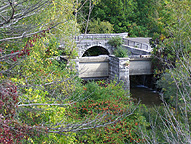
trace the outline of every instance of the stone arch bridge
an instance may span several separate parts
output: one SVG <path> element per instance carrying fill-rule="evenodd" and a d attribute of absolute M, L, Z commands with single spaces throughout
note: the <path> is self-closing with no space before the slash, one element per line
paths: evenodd
<path fill-rule="evenodd" d="M 111 80 L 117 78 L 119 82 L 120 81 L 124 82 L 125 89 L 129 89 L 130 86 L 129 75 L 148 75 L 152 74 L 151 65 L 151 61 L 150 54 L 152 50 L 152 49 L 149 44 L 149 39 L 151 38 L 127 38 L 128 34 L 129 33 L 120 33 L 118 34 L 83 34 L 75 38 L 77 44 L 79 57 L 75 60 L 77 64 L 76 67 L 77 71 L 78 69 L 79 77 L 80 77 L 84 79 L 97 79 L 106 78 Z M 117 37 L 116 36 L 122 37 L 123 39 L 123 47 L 127 49 L 130 53 L 129 57 L 127 58 L 118 58 L 113 55 L 114 48 L 109 45 L 108 42 L 109 38 L 113 37 Z M 86 57 L 82 57 L 85 52 L 89 49 L 96 46 L 101 47 L 107 50 L 109 54 L 109 56 Z"/>
<path fill-rule="evenodd" d="M 152 39 L 150 38 L 127 38 L 128 34 L 129 33 L 118 33 L 116 34 L 83 34 L 79 36 L 75 37 L 78 49 L 78 53 L 79 57 L 82 57 L 85 52 L 89 49 L 96 46 L 101 47 L 107 50 L 109 54 L 109 55 L 113 55 L 114 47 L 108 44 L 108 40 L 112 37 L 122 37 L 123 41 L 123 45 L 121 45 L 131 53 L 131 55 L 143 55 L 150 54 L 150 53 L 152 50 L 149 44 L 149 39 Z"/>

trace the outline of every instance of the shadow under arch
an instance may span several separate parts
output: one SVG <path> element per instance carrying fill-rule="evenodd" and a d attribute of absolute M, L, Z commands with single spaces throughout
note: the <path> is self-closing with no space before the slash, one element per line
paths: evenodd
<path fill-rule="evenodd" d="M 110 54 L 108 50 L 106 48 L 99 46 L 94 46 L 86 50 L 82 56 L 82 57 L 93 56 L 105 55 L 109 55 Z"/>

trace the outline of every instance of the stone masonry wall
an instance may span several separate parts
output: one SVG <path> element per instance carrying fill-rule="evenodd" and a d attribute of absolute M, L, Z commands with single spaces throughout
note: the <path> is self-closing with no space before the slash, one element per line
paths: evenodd
<path fill-rule="evenodd" d="M 108 72 L 109 80 L 113 80 L 115 79 L 119 82 L 123 82 L 124 86 L 124 89 L 129 90 L 130 90 L 130 86 L 129 73 L 129 58 L 119 58 L 112 55 L 110 55 L 109 58 L 109 70 Z M 75 67 L 79 74 L 79 59 L 74 59 L 76 60 L 72 60 L 75 62 L 76 66 L 77 67 Z"/>
<path fill-rule="evenodd" d="M 119 58 L 114 56 L 110 56 L 109 67 L 109 79 L 112 80 L 117 79 L 118 82 L 120 82 L 120 81 L 124 83 L 124 89 L 130 90 L 129 72 L 129 58 Z"/>
<path fill-rule="evenodd" d="M 129 67 L 130 61 L 129 63 L 129 58 L 119 58 L 119 81 L 123 82 L 124 84 L 124 89 L 131 91 L 130 90 L 130 86 L 129 71 Z"/>
<path fill-rule="evenodd" d="M 119 58 L 116 57 L 112 55 L 110 56 L 109 57 L 109 79 L 112 80 L 117 79 L 118 82 L 119 78 Z"/>

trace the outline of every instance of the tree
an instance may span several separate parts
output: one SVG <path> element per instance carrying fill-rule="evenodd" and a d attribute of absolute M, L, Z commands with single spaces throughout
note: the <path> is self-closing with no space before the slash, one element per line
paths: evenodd
<path fill-rule="evenodd" d="M 123 41 L 121 37 L 111 37 L 108 42 L 109 46 L 110 44 L 111 46 L 116 48 L 117 47 L 121 46 L 123 43 Z"/>
<path fill-rule="evenodd" d="M 88 30 L 89 23 L 92 19 L 91 18 L 91 14 L 94 7 L 100 0 L 81 0 L 79 1 L 77 0 L 77 4 L 79 5 L 79 9 L 78 7 L 75 13 L 77 20 L 80 25 L 81 32 L 86 34 Z"/>
<path fill-rule="evenodd" d="M 101 21 L 105 20 L 110 22 L 110 23 L 114 25 L 114 32 L 118 33 L 123 32 L 128 32 L 128 26 L 130 26 L 130 24 L 134 19 L 136 17 L 134 11 L 136 9 L 137 3 L 133 1 L 129 1 L 115 0 L 106 1 L 108 0 L 104 1 L 102 1 L 96 5 L 93 11 L 92 10 L 92 15 L 101 19 Z"/>
<path fill-rule="evenodd" d="M 88 28 L 88 33 L 92 34 L 96 34 L 97 32 L 97 34 L 102 33 L 112 33 L 113 31 L 113 25 L 111 24 L 107 21 L 100 21 L 99 17 L 97 20 L 94 20 L 90 21 Z"/>
<path fill-rule="evenodd" d="M 10 1 L 5 0 L 0 2 L 0 29 L 1 33 L 0 38 L 0 62 L 1 60 L 0 71 L 1 80 L 0 87 L 1 92 L 0 95 L 0 101 L 1 105 L 0 109 L 1 113 L 0 122 L 0 130 L 1 132 L 0 143 L 21 143 L 25 141 L 33 142 L 41 140 L 37 137 L 34 136 L 37 134 L 44 135 L 48 130 L 43 122 L 48 122 L 46 116 L 50 118 L 51 124 L 55 122 L 50 116 L 64 109 L 62 107 L 52 108 L 48 108 L 50 109 L 43 114 L 45 107 L 56 105 L 63 105 L 61 104 L 55 104 L 50 102 L 54 99 L 54 93 L 58 94 L 60 83 L 69 83 L 69 79 L 65 78 L 70 75 L 70 70 L 64 66 L 65 76 L 60 77 L 60 72 L 63 72 L 59 66 L 64 64 L 59 64 L 53 57 L 61 55 L 61 53 L 66 53 L 70 58 L 75 54 L 74 50 L 75 44 L 72 40 L 76 33 L 77 32 L 75 18 L 72 14 L 75 8 L 75 4 L 74 1 L 62 1 L 36 0 L 30 1 L 26 0 Z M 58 49 L 60 42 L 64 43 L 65 48 L 61 50 Z M 61 139 L 65 141 L 70 141 L 66 137 Z M 48 94 L 52 96 L 50 99 L 46 98 Z M 43 111 L 40 119 L 39 117 L 41 110 Z M 55 139 L 55 134 L 51 136 Z M 59 116 L 63 118 L 63 115 Z"/>
<path fill-rule="evenodd" d="M 159 82 L 161 88 L 164 95 L 169 97 L 170 101 L 166 102 L 163 98 L 164 103 L 164 107 L 161 113 L 157 108 L 154 112 L 158 115 L 151 120 L 151 130 L 149 134 L 143 134 L 143 136 L 146 140 L 147 143 L 191 143 L 190 134 L 190 119 L 191 109 L 190 88 L 190 52 L 190 45 L 191 47 L 190 38 L 190 19 L 191 17 L 189 1 L 184 0 L 182 1 L 165 1 L 167 9 L 170 9 L 170 18 L 174 19 L 167 19 L 165 29 L 166 27 L 166 34 L 157 39 L 162 41 L 157 45 L 158 54 L 157 57 L 159 61 L 161 61 L 165 68 L 163 72 L 164 73 Z M 157 125 L 159 121 L 162 124 Z M 170 51 L 170 54 L 165 52 Z"/>
<path fill-rule="evenodd" d="M 70 64 L 61 62 L 57 59 L 61 54 L 65 54 L 69 58 L 76 57 L 74 38 L 78 32 L 75 16 L 77 16 L 72 13 L 77 9 L 77 5 L 74 0 L 49 0 L 18 0 L 17 2 L 8 0 L 9 1 L 4 0 L 0 2 L 0 23 L 1 21 L 0 29 L 1 33 L 0 40 L 0 63 L 0 75 L 1 79 L 0 88 L 0 130 L 1 134 L 0 139 L 0 143 L 41 143 L 51 140 L 52 143 L 58 142 L 63 143 L 73 143 L 76 134 L 74 132 L 87 129 L 91 129 L 97 127 L 102 127 L 116 122 L 121 118 L 125 117 L 132 112 L 126 111 L 121 115 L 114 115 L 112 122 L 105 123 L 104 120 L 110 114 L 98 114 L 81 121 L 75 121 L 68 119 L 67 110 L 71 105 L 85 99 L 90 95 L 85 95 L 85 98 L 80 97 L 84 94 L 83 87 L 80 82 L 81 82 L 76 76 L 76 72 L 71 68 L 72 62 Z M 65 46 L 60 48 L 61 44 Z M 77 90 L 81 92 L 79 94 Z"/>

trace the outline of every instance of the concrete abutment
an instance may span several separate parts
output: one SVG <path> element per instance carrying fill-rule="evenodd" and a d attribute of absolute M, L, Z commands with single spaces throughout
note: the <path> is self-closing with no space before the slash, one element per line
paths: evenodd
<path fill-rule="evenodd" d="M 88 57 L 82 57 L 74 60 L 76 63 L 76 68 L 78 72 L 79 77 L 80 77 L 83 79 L 88 79 L 90 80 L 106 78 L 109 80 L 114 80 L 116 79 L 118 83 L 121 82 L 124 84 L 124 89 L 129 90 L 130 86 L 129 77 L 129 58 L 120 58 L 110 55 L 112 56 L 106 56 Z"/>

